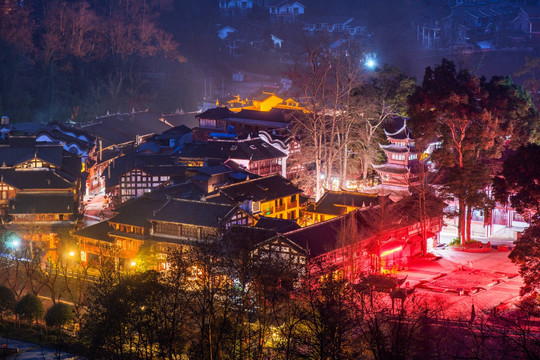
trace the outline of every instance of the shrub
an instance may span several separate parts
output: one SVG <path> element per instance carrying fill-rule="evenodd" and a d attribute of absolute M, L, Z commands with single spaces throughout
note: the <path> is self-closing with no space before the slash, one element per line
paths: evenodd
<path fill-rule="evenodd" d="M 47 326 L 57 327 L 61 327 L 69 324 L 73 321 L 74 317 L 72 307 L 64 303 L 57 303 L 50 307 L 47 311 L 45 315 L 45 321 Z"/>
<path fill-rule="evenodd" d="M 0 286 L 0 318 L 2 318 L 3 314 L 6 312 L 11 312 L 15 309 L 16 299 L 14 292 L 11 289 L 4 286 Z"/>
<path fill-rule="evenodd" d="M 44 312 L 43 305 L 41 301 L 36 295 L 29 293 L 23 297 L 20 301 L 16 303 L 15 308 L 15 313 L 23 319 L 25 319 L 31 322 L 36 320 L 42 317 Z"/>

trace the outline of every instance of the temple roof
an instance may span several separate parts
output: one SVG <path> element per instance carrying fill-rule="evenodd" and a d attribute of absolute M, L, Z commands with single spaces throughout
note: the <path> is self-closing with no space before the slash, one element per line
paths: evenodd
<path fill-rule="evenodd" d="M 395 132 L 384 130 L 385 134 L 389 139 L 400 140 L 410 139 L 410 140 L 414 139 L 410 130 L 407 126 L 406 121 L 408 120 L 405 118 L 399 117 L 395 117 L 394 120 L 394 129 L 398 129 Z"/>
<path fill-rule="evenodd" d="M 382 164 L 378 165 L 372 164 L 373 167 L 376 171 L 381 172 L 386 172 L 396 174 L 402 174 L 409 173 L 410 171 L 408 167 L 404 165 L 385 163 L 387 164 Z"/>
<path fill-rule="evenodd" d="M 379 145 L 384 151 L 392 153 L 408 153 L 412 152 L 409 146 L 401 146 L 393 144 L 385 145 L 379 144 Z"/>

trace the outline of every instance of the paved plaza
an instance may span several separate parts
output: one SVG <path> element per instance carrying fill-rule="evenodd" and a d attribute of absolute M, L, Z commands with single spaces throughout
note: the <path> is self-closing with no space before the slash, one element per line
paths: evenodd
<path fill-rule="evenodd" d="M 447 248 L 434 250 L 434 254 L 438 256 L 438 260 L 428 260 L 420 258 L 410 260 L 408 269 L 399 273 L 399 277 L 407 276 L 408 287 L 416 287 L 416 293 L 431 297 L 440 304 L 444 304 L 445 310 L 457 316 L 470 314 L 472 305 L 478 310 L 489 311 L 506 308 L 512 305 L 519 297 L 519 290 L 522 284 L 522 280 L 518 273 L 518 267 L 508 259 L 509 251 L 499 251 L 495 249 L 485 253 L 472 253 L 452 250 Z"/>

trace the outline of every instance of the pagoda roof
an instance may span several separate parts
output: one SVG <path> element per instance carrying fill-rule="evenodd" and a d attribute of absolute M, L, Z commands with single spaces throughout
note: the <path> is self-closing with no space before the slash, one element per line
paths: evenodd
<path fill-rule="evenodd" d="M 393 144 L 385 145 L 379 144 L 379 145 L 385 152 L 396 153 L 407 153 L 411 152 L 411 151 L 410 147 L 406 146 L 401 146 Z"/>
<path fill-rule="evenodd" d="M 408 139 L 412 140 L 414 139 L 410 130 L 407 126 L 406 122 L 408 122 L 406 118 L 397 117 L 395 118 L 394 119 L 394 129 L 398 129 L 396 131 L 392 132 L 385 129 L 384 131 L 387 138 L 395 140 L 403 140 Z"/>
<path fill-rule="evenodd" d="M 396 174 L 402 174 L 409 173 L 410 171 L 408 167 L 404 165 L 387 163 L 386 164 L 376 165 L 377 164 L 372 164 L 373 168 L 377 171 L 380 172 L 384 172 Z"/>

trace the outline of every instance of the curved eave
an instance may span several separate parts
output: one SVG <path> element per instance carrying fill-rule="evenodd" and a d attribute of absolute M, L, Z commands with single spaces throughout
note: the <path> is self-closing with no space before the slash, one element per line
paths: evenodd
<path fill-rule="evenodd" d="M 379 164 L 381 165 L 372 164 L 372 167 L 378 172 L 388 173 L 395 174 L 403 174 L 410 173 L 410 171 L 408 167 L 399 165 L 400 166 L 388 166 L 388 164 Z"/>
<path fill-rule="evenodd" d="M 396 140 L 414 140 L 414 139 L 410 137 L 410 131 L 407 127 L 405 123 L 399 130 L 393 133 L 387 132 L 389 131 L 384 130 L 384 132 L 387 138 L 390 138 Z"/>
<path fill-rule="evenodd" d="M 390 153 L 398 153 L 402 154 L 407 153 L 412 153 L 409 147 L 404 147 L 398 146 L 391 144 L 387 145 L 383 145 L 379 144 L 380 148 L 384 151 Z"/>

